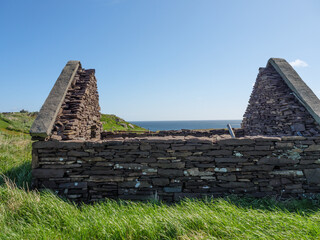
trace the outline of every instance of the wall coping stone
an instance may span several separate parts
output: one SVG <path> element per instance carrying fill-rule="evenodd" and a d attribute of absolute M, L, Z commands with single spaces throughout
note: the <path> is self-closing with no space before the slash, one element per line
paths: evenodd
<path fill-rule="evenodd" d="M 194 139 L 199 141 L 190 141 L 190 139 L 181 139 L 175 140 L 165 137 L 153 139 L 152 137 L 148 138 L 137 138 L 117 139 L 93 141 L 72 140 L 62 141 L 38 141 L 33 143 L 33 148 L 36 149 L 46 148 L 67 149 L 75 149 L 84 147 L 107 146 L 113 146 L 127 144 L 138 144 L 145 143 L 149 144 L 166 143 L 188 143 L 192 144 L 203 143 L 212 144 L 227 145 L 234 146 L 253 145 L 257 142 L 276 142 L 285 141 L 293 142 L 291 141 L 314 140 L 319 140 L 320 142 L 320 137 L 306 137 L 294 136 L 286 137 L 288 136 L 279 137 L 257 136 L 245 136 L 247 137 L 235 138 L 225 138 L 218 140 L 216 140 L 213 138 L 194 137 Z"/>
<path fill-rule="evenodd" d="M 52 128 L 66 95 L 67 91 L 71 84 L 78 69 L 81 65 L 80 61 L 68 61 L 61 73 L 43 105 L 36 119 L 31 127 L 30 131 L 31 137 L 43 139 L 51 135 Z"/>
<path fill-rule="evenodd" d="M 298 74 L 293 68 L 285 59 L 279 58 L 270 58 L 267 65 L 272 65 L 276 71 L 277 71 L 288 86 L 295 94 L 299 101 L 301 101 L 308 111 L 316 121 L 316 122 L 320 124 L 320 101 L 314 93 L 301 78 Z"/>

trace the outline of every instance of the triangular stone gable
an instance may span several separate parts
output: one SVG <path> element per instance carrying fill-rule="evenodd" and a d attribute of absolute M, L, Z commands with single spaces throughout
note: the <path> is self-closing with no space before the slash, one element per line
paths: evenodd
<path fill-rule="evenodd" d="M 30 130 L 33 139 L 37 139 L 42 140 L 46 138 L 49 138 L 57 140 L 79 140 L 100 139 L 101 135 L 102 127 L 100 120 L 100 114 L 99 97 L 97 89 L 97 83 L 94 69 L 82 69 L 80 61 L 69 61 L 62 71 L 39 113 Z"/>
<path fill-rule="evenodd" d="M 307 103 L 298 97 L 299 93 L 299 90 L 292 90 L 289 85 L 280 74 L 278 69 L 274 68 L 275 64 L 270 64 L 270 59 L 269 62 L 265 68 L 260 68 L 252 93 L 250 97 L 249 104 L 244 115 L 242 126 L 246 135 L 268 135 L 272 136 L 293 135 L 312 136 L 320 134 L 320 127 L 316 120 L 310 113 L 307 107 Z M 295 72 L 291 74 L 298 74 L 292 69 L 290 73 L 293 71 Z M 285 60 L 281 59 L 281 62 L 285 61 L 287 63 Z M 303 84 L 306 84 L 301 80 Z"/>
<path fill-rule="evenodd" d="M 101 113 L 100 115 L 99 97 L 97 89 L 97 82 L 95 76 L 95 69 L 84 69 L 80 67 L 77 72 L 71 85 L 68 90 L 63 103 L 57 116 L 52 130 L 52 134 L 51 138 L 59 140 L 84 139 L 84 140 L 91 139 L 99 139 L 102 129 L 102 125 L 100 121 Z"/>

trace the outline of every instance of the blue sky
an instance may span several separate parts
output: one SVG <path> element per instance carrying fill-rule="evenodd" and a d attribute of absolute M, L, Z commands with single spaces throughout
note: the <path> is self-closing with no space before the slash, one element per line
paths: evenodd
<path fill-rule="evenodd" d="M 295 63 L 295 69 L 316 94 L 320 97 L 320 1 L 270 0 L 266 1 L 246 0 L 241 1 L 185 0 L 77 0 L 35 1 L 2 0 L 0 11 L 0 111 L 39 110 L 64 66 L 68 60 L 80 60 L 84 68 L 95 68 L 102 112 L 115 114 L 127 120 L 196 120 L 241 119 L 246 107 L 259 67 L 265 66 L 270 57 L 280 57 Z"/>

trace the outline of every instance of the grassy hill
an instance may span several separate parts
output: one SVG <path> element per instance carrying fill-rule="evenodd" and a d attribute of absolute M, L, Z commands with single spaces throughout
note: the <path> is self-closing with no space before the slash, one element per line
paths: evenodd
<path fill-rule="evenodd" d="M 20 112 L 14 113 L 0 113 L 0 131 L 8 131 L 12 134 L 14 134 L 13 132 L 29 133 L 30 128 L 38 113 Z M 127 131 L 142 132 L 146 131 L 146 129 L 130 123 L 115 115 L 111 114 L 101 114 L 101 121 L 103 125 L 103 129 L 106 131 Z"/>
<path fill-rule="evenodd" d="M 108 131 L 126 131 L 143 132 L 147 130 L 143 128 L 125 121 L 121 118 L 117 117 L 116 115 L 110 114 L 101 114 L 101 121 L 103 125 L 103 130 Z"/>
<path fill-rule="evenodd" d="M 13 135 L 12 131 L 17 132 L 25 133 L 27 134 L 33 122 L 36 117 L 36 113 L 30 113 L 26 112 L 20 113 L 21 112 L 18 112 L 14 113 L 0 113 L 0 130 L 3 131 L 8 131 L 12 133 Z"/>
<path fill-rule="evenodd" d="M 109 200 L 89 205 L 78 206 L 66 200 L 60 198 L 50 191 L 43 191 L 29 190 L 31 179 L 31 138 L 27 133 L 35 115 L 24 113 L 17 113 L 10 115 L 0 114 L 0 185 L 0 239 L 179 239 L 183 240 L 198 239 L 320 239 L 320 205 L 319 200 L 299 200 L 277 201 L 271 198 L 260 199 L 235 197 L 199 200 L 187 200 L 171 205 L 158 202 L 147 202 L 113 201 Z"/>

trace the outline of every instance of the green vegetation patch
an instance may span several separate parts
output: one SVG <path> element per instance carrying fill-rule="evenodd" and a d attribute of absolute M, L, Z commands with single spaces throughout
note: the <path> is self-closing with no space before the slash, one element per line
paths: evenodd
<path fill-rule="evenodd" d="M 30 186 L 31 174 L 31 154 L 32 144 L 30 136 L 22 133 L 18 134 L 16 132 L 4 131 L 0 131 L 0 174 L 3 174 L 7 176 L 19 186 L 26 186 L 26 184 Z M 0 177 L 0 184 L 4 182 L 2 180 Z"/>
<path fill-rule="evenodd" d="M 139 132 L 143 132 L 147 131 L 147 130 L 134 124 L 127 122 L 121 118 L 117 117 L 116 115 L 110 114 L 101 114 L 101 121 L 103 125 L 103 130 L 108 131 L 118 131 Z"/>
<path fill-rule="evenodd" d="M 0 113 L 0 129 L 3 129 L 11 131 L 26 133 L 29 133 L 29 130 L 32 124 L 36 117 L 36 113 L 30 113 L 26 112 L 20 113 L 21 112 L 17 112 L 15 113 Z"/>
<path fill-rule="evenodd" d="M 199 200 L 185 200 L 173 205 L 168 205 L 156 202 L 146 202 L 115 201 L 109 200 L 94 204 L 77 206 L 61 199 L 49 191 L 37 192 L 18 189 L 8 182 L 7 185 L 0 188 L 0 239 L 150 239 L 154 240 L 161 239 L 318 239 L 320 235 L 320 222 L 319 203 L 307 200 L 280 202 L 269 199 L 232 198 Z"/>

